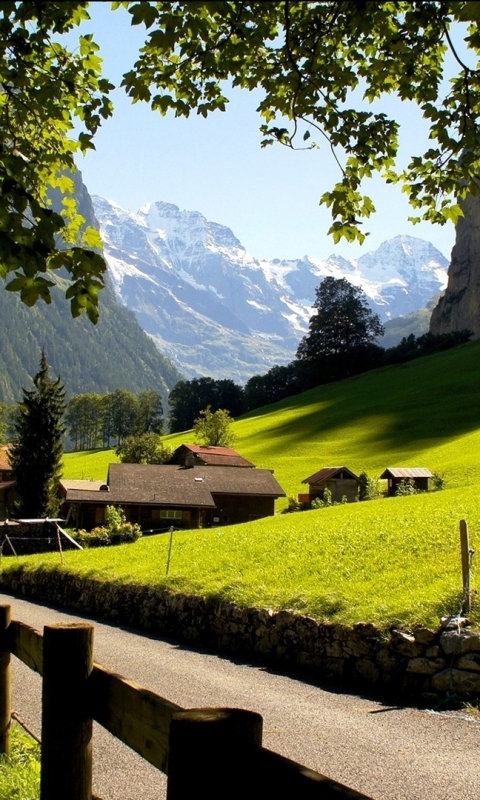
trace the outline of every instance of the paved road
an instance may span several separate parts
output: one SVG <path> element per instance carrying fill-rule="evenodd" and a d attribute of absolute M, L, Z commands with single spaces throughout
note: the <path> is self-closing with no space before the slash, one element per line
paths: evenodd
<path fill-rule="evenodd" d="M 477 800 L 480 796 L 480 724 L 467 714 L 449 715 L 387 706 L 354 696 L 326 691 L 304 682 L 209 654 L 198 653 L 174 643 L 95 621 L 95 660 L 185 707 L 204 706 L 226 706 L 247 708 L 261 713 L 264 719 L 264 742 L 266 746 L 371 796 L 375 800 Z M 165 796 L 165 777 L 96 724 L 94 734 L 94 791 L 105 800 L 159 800 Z M 14 708 L 35 731 L 39 732 L 40 678 L 14 659 Z M 0 603 L 11 603 L 14 617 L 42 630 L 44 624 L 79 620 L 79 616 L 0 594 Z"/>

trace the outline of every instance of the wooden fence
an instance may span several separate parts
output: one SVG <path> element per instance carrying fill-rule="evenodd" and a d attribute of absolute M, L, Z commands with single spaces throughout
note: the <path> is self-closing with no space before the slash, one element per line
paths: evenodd
<path fill-rule="evenodd" d="M 93 662 L 93 626 L 89 624 L 55 625 L 44 627 L 44 635 L 20 621 L 11 619 L 10 606 L 4 604 L 0 609 L 0 752 L 8 755 L 10 751 L 11 699 L 11 653 L 42 676 L 41 774 L 40 800 L 92 800 L 92 724 L 94 720 L 168 776 L 167 800 L 182 800 L 204 796 L 212 800 L 287 798 L 291 800 L 368 800 L 367 797 L 262 746 L 262 717 L 255 712 L 239 709 L 211 708 L 186 709 Z"/>

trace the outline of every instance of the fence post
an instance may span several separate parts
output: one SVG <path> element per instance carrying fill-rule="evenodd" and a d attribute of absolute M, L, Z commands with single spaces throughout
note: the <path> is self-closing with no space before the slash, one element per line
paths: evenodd
<path fill-rule="evenodd" d="M 92 800 L 92 716 L 87 689 L 87 680 L 93 668 L 93 625 L 81 624 L 45 626 L 43 642 L 42 736 L 40 800 Z"/>
<path fill-rule="evenodd" d="M 262 717 L 257 713 L 240 709 L 226 709 L 205 708 L 175 712 L 171 720 L 168 771 L 167 800 L 185 800 L 189 798 L 205 796 L 209 800 L 245 798 L 252 800 L 256 796 L 255 783 L 257 760 L 262 744 Z"/>
<path fill-rule="evenodd" d="M 462 573 L 463 592 L 462 609 L 462 613 L 469 613 L 471 609 L 470 578 L 470 556 L 468 530 L 468 523 L 464 520 L 460 520 L 460 537 L 461 551 Z"/>
<path fill-rule="evenodd" d="M 11 616 L 11 610 L 10 605 L 0 605 L 0 754 L 10 756 L 11 708 L 11 668 L 10 664 L 11 658 L 10 652 L 7 641 L 7 630 L 10 624 Z"/>

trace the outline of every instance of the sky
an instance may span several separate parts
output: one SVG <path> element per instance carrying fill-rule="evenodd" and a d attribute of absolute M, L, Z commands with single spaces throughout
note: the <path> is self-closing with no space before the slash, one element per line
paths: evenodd
<path fill-rule="evenodd" d="M 114 117 L 105 122 L 95 138 L 96 151 L 79 158 L 77 162 L 89 192 L 103 196 L 134 212 L 149 202 L 161 201 L 175 204 L 181 209 L 198 211 L 210 220 L 228 226 L 249 252 L 258 259 L 294 259 L 306 255 L 323 260 L 333 253 L 352 259 L 377 248 L 385 240 L 400 234 L 407 234 L 430 241 L 448 258 L 455 239 L 454 225 L 439 226 L 423 223 L 413 226 L 407 217 L 414 213 L 398 187 L 386 186 L 379 178 L 369 182 L 368 191 L 379 211 L 362 226 L 369 233 L 363 246 L 342 242 L 336 245 L 327 233 L 331 220 L 329 210 L 319 205 L 319 199 L 339 178 L 339 171 L 327 149 L 308 151 L 293 151 L 278 144 L 261 149 L 260 119 L 255 110 L 261 95 L 240 90 L 231 91 L 226 113 L 216 112 L 205 119 L 193 113 L 188 119 L 162 116 L 143 102 L 132 105 L 124 90 L 116 89 L 112 97 L 115 107 Z M 130 26 L 130 17 L 124 9 L 110 11 L 110 2 L 94 2 L 90 7 L 91 22 L 84 24 L 82 32 L 92 32 L 104 59 L 104 73 L 118 86 L 123 73 L 132 67 L 146 33 L 143 26 Z M 419 112 L 409 104 L 388 100 L 386 109 L 397 115 L 404 131 L 401 140 L 403 157 L 424 152 L 419 148 L 426 140 Z"/>

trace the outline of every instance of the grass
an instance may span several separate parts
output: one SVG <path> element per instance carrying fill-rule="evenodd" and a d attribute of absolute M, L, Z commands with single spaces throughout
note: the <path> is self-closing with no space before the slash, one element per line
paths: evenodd
<path fill-rule="evenodd" d="M 60 568 L 58 553 L 4 559 L 4 569 L 57 569 L 105 581 L 153 585 L 227 601 L 233 600 L 243 605 L 267 606 L 275 609 L 292 608 L 320 619 L 348 623 L 366 619 L 386 628 L 392 625 L 413 626 L 417 624 L 437 625 L 441 615 L 458 612 L 461 593 L 461 576 L 458 523 L 461 518 L 469 519 L 472 547 L 477 548 L 480 528 L 480 496 L 476 485 L 467 488 L 339 506 L 295 514 L 280 515 L 251 523 L 223 528 L 174 533 L 170 574 L 165 576 L 169 535 L 146 537 L 131 545 L 65 553 L 65 565 Z M 480 613 L 476 608 L 471 619 L 480 623 Z"/>
<path fill-rule="evenodd" d="M 12 751 L 9 760 L 4 756 L 0 756 L 0 800 L 35 800 L 39 799 L 40 783 L 40 745 L 23 731 L 19 725 L 13 723 L 12 730 Z"/>
<path fill-rule="evenodd" d="M 378 477 L 387 466 L 426 466 L 433 472 L 445 473 L 450 488 L 480 483 L 480 460 L 476 457 L 480 450 L 480 340 L 434 356 L 425 357 L 409 363 L 380 369 L 343 381 L 323 386 L 273 405 L 256 410 L 236 421 L 233 427 L 236 437 L 235 448 L 259 467 L 272 469 L 287 495 L 306 491 L 301 481 L 324 466 L 346 466 L 358 473 L 364 470 Z M 64 478 L 105 480 L 109 463 L 119 461 L 112 449 L 88 453 L 70 453 L 65 456 Z M 192 431 L 164 437 L 167 443 L 173 447 L 193 439 Z M 286 505 L 286 501 L 280 501 L 279 509 Z"/>
<path fill-rule="evenodd" d="M 349 623 L 365 619 L 383 625 L 437 624 L 441 615 L 459 610 L 461 583 L 458 523 L 461 518 L 469 522 L 472 546 L 478 550 L 480 525 L 480 340 L 449 351 L 318 388 L 269 407 L 258 409 L 235 422 L 236 448 L 259 467 L 272 468 L 288 496 L 306 490 L 300 481 L 322 467 L 344 465 L 358 473 L 364 470 L 377 477 L 388 466 L 424 466 L 446 475 L 446 491 L 337 507 L 298 514 L 279 515 L 252 523 L 219 529 L 175 533 L 170 576 L 165 576 L 168 537 L 145 538 L 135 545 L 67 554 L 66 570 L 107 580 L 153 584 L 251 605 L 296 609 L 319 618 Z M 65 456 L 66 477 L 105 478 L 112 451 L 93 452 Z M 50 568 L 58 566 L 58 555 L 23 558 L 18 566 L 33 570 L 38 563 Z M 166 437 L 170 445 L 191 441 L 191 432 Z M 4 558 L 5 569 L 15 568 L 15 560 Z M 480 625 L 480 612 L 474 608 L 472 619 Z"/>

